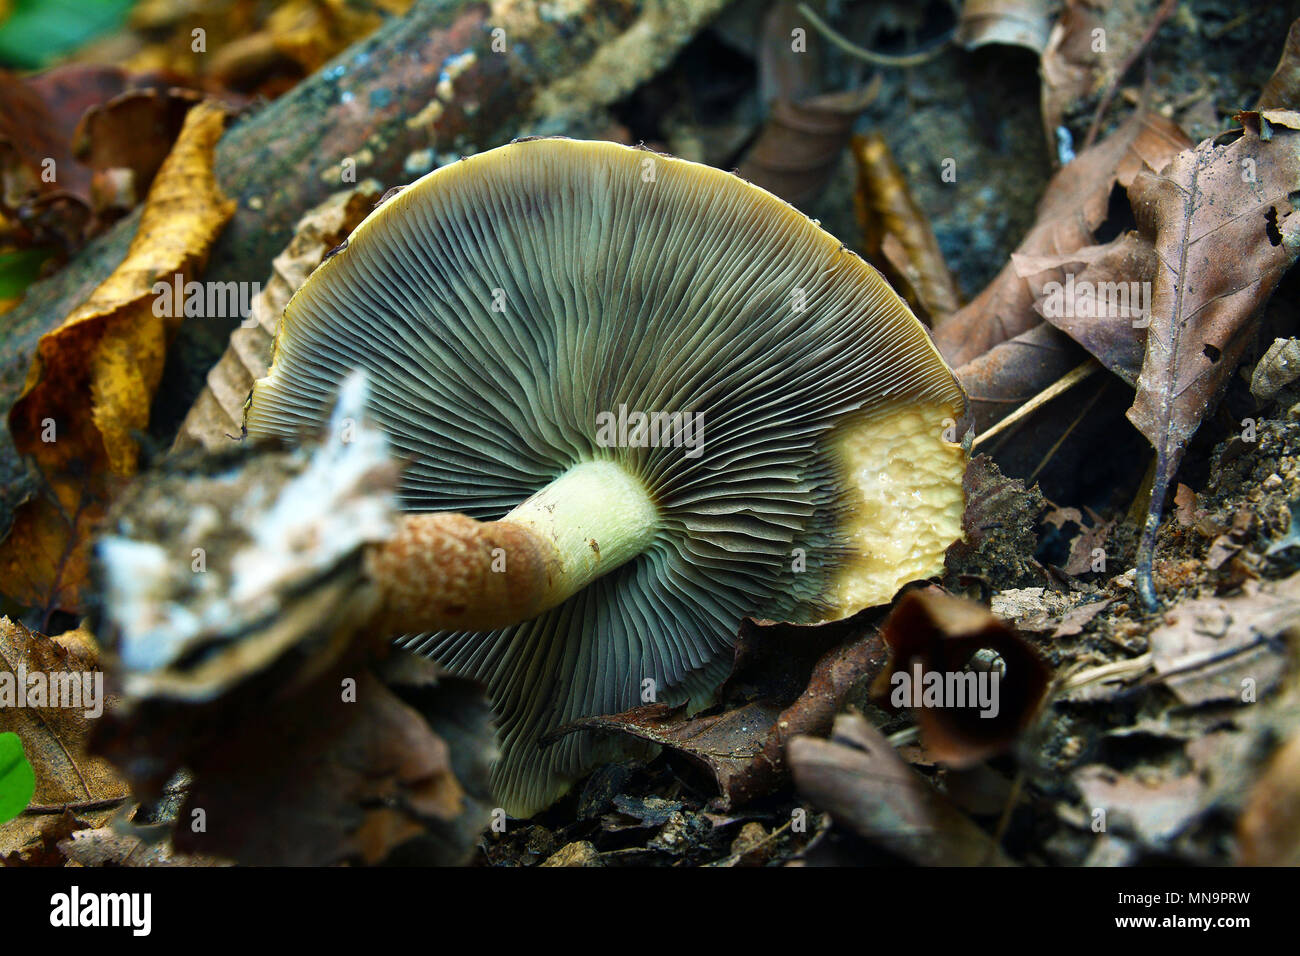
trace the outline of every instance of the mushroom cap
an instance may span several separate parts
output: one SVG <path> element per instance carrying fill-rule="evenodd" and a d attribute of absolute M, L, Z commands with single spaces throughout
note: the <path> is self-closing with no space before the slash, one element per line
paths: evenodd
<path fill-rule="evenodd" d="M 545 735 L 583 716 L 618 712 L 640 703 L 651 679 L 659 702 L 704 701 L 726 674 L 738 625 L 746 617 L 804 623 L 836 619 L 890 600 L 902 584 L 940 571 L 945 548 L 960 535 L 965 451 L 950 439 L 965 414 L 965 396 L 924 329 L 877 271 L 793 207 L 727 172 L 614 143 L 544 139 L 518 141 L 434 171 L 378 207 L 291 300 L 281 323 L 272 370 L 255 387 L 245 421 L 250 435 L 292 438 L 320 431 L 342 380 L 358 367 L 370 374 L 369 414 L 409 464 L 399 482 L 398 503 L 409 511 L 459 511 L 481 520 L 498 519 L 580 462 L 613 461 L 641 480 L 660 516 L 646 550 L 535 619 L 490 633 L 444 632 L 407 636 L 402 643 L 486 684 L 498 712 L 503 751 L 492 781 L 498 799 L 516 817 L 542 809 L 609 752 L 591 733 L 569 734 L 543 748 Z M 680 447 L 605 447 L 597 438 L 597 415 L 627 410 L 700 413 L 704 439 L 697 456 Z"/>

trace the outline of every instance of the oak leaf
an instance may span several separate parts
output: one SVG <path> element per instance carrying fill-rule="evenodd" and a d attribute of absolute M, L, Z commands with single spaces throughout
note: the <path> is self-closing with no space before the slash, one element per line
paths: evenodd
<path fill-rule="evenodd" d="M 1155 606 L 1156 598 L 1150 574 L 1156 535 L 1166 493 L 1192 436 L 1217 401 L 1254 336 L 1254 317 L 1300 251 L 1300 218 L 1291 199 L 1300 188 L 1300 113 L 1281 110 L 1238 114 L 1243 133 L 1229 144 L 1216 137 L 1180 154 L 1162 173 L 1140 172 L 1129 189 L 1140 231 L 1150 237 L 1159 258 L 1151 296 L 1151 320 L 1136 398 L 1127 416 L 1156 450 L 1156 479 L 1139 550 L 1137 586 L 1146 605 Z"/>
<path fill-rule="evenodd" d="M 1139 111 L 1099 144 L 1081 154 L 1053 176 L 1039 205 L 1037 221 L 1015 252 L 1020 256 L 1065 256 L 1096 243 L 1094 233 L 1107 218 L 1112 190 L 1117 184 L 1126 189 L 1142 170 L 1159 170 L 1190 143 L 1174 123 L 1156 114 Z M 1041 323 L 1035 308 L 1035 290 L 1029 276 L 1023 275 L 1012 260 L 976 298 L 935 330 L 935 342 L 951 366 L 962 365 Z M 1064 270 L 1058 268 L 1042 278 L 1064 280 Z"/>

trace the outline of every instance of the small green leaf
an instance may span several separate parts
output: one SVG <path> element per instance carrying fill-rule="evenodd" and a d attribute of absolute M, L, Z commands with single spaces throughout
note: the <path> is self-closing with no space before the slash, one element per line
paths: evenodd
<path fill-rule="evenodd" d="M 0 733 L 0 823 L 4 823 L 20 814 L 30 803 L 35 791 L 35 775 L 24 753 L 20 739 L 14 732 Z"/>
<path fill-rule="evenodd" d="M 9 17 L 0 24 L 0 64 L 26 69 L 40 68 L 83 45 L 100 35 L 121 28 L 134 0 L 14 0 Z"/>
<path fill-rule="evenodd" d="M 35 281 L 42 265 L 52 254 L 51 250 L 39 248 L 0 253 L 0 299 L 8 299 L 20 297 L 31 283 Z"/>

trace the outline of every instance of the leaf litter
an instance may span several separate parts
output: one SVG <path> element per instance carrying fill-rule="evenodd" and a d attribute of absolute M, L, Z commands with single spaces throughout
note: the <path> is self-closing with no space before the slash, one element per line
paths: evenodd
<path fill-rule="evenodd" d="M 268 707 L 241 709 L 243 673 L 222 688 L 223 717 L 187 723 L 166 767 L 144 775 L 110 732 L 97 744 L 130 771 L 131 791 L 110 767 L 80 786 L 47 747 L 32 750 L 43 809 L 19 816 L 22 831 L 2 828 L 10 861 L 121 865 L 224 861 L 329 863 L 475 860 L 492 865 L 769 865 L 822 859 L 1058 863 L 1295 861 L 1296 820 L 1278 809 L 1295 790 L 1295 608 L 1296 396 L 1284 361 L 1255 347 L 1264 328 L 1293 343 L 1294 315 L 1268 298 L 1295 257 L 1295 27 L 1254 111 L 1239 113 L 1240 127 L 1193 145 L 1174 118 L 1194 115 L 1162 91 L 1119 89 L 1127 67 L 1171 32 L 1160 3 L 1065 4 L 1062 14 L 1034 2 L 968 4 L 959 41 L 987 56 L 1009 43 L 1041 56 L 1041 132 L 1056 172 L 1020 245 L 987 260 L 1002 271 L 980 292 L 963 269 L 946 270 L 954 242 L 929 186 L 885 123 L 886 174 L 853 190 L 844 145 L 858 111 L 877 123 L 902 101 L 897 76 L 881 81 L 879 98 L 817 99 L 829 85 L 768 57 L 765 84 L 786 93 L 761 124 L 752 114 L 714 141 L 760 143 L 753 156 L 793 201 L 846 214 L 873 189 L 877 221 L 862 239 L 863 251 L 905 283 L 973 397 L 978 435 L 1090 360 L 1101 367 L 1158 457 L 1141 493 L 1139 467 L 1128 500 L 1062 490 L 1049 474 L 1000 469 L 1040 433 L 1017 425 L 971 460 L 965 539 L 951 549 L 942 589 L 909 591 L 896 604 L 828 629 L 746 626 L 732 678 L 716 706 L 694 714 L 651 706 L 583 724 L 657 745 L 642 760 L 598 770 L 580 793 L 532 821 L 485 829 L 489 719 L 478 692 L 414 661 L 348 654 Z M 77 392 L 72 410 L 96 409 L 73 460 L 37 460 L 56 503 L 49 525 L 11 532 L 28 546 L 11 565 L 29 608 L 80 610 L 88 530 L 136 467 L 167 323 L 129 322 L 80 375 L 113 388 L 56 382 L 38 364 L 13 431 L 27 442 L 63 387 Z M 363 184 L 304 216 L 294 245 L 276 262 L 253 327 L 238 331 L 177 442 L 216 450 L 236 436 L 243 389 L 264 367 L 268 338 L 284 300 L 372 202 L 379 188 Z M 1034 689 L 998 741 L 974 744 L 922 711 L 882 706 L 880 687 L 908 660 L 927 661 L 946 646 L 1036 672 Z M 138 123 L 173 130 L 176 116 L 216 112 L 181 95 L 117 90 L 82 123 L 91 170 L 131 169 L 131 182 L 165 183 L 169 163 L 189 149 L 184 130 L 170 159 L 113 140 Z M 282 65 L 307 72 L 332 52 L 338 39 L 322 23 L 285 17 L 264 24 L 203 83 L 273 91 Z M 9 667 L 64 650 L 71 664 L 98 667 L 87 632 L 48 637 L 12 623 Z M 1087 315 L 1080 289 L 1122 282 L 1152 284 L 1145 325 L 1126 315 Z M 212 188 L 168 260 L 167 269 L 198 265 L 221 226 L 224 201 Z M 83 319 L 109 327 L 143 302 L 147 268 L 100 293 Z M 140 61 L 188 65 L 176 32 L 158 48 L 139 42 Z M 207 832 L 162 837 L 190 809 L 217 808 Z M 124 382 L 114 347 L 150 356 L 140 376 Z M 1105 459 L 1106 445 L 1086 445 L 1068 422 L 1060 440 L 1070 452 Z M 1093 22 L 1104 22 L 1116 48 L 1100 58 L 1085 44 Z M 82 729 L 60 731 L 80 766 L 95 767 Z M 952 601 L 977 627 L 915 610 Z M 1239 416 L 1251 365 L 1259 382 L 1247 429 Z M 362 707 L 338 707 L 339 684 L 352 679 Z M 116 732 L 141 732 L 140 716 L 114 712 Z M 1049 309 L 1050 289 L 1074 281 L 1075 295 Z M 1099 809 L 1116 824 L 1100 836 L 1092 824 Z M 1033 413 L 1053 422 L 1065 399 Z M 309 710 L 331 733 L 302 726 Z M 788 33 L 790 10 L 770 21 Z M 1160 521 L 1169 491 L 1177 513 Z"/>

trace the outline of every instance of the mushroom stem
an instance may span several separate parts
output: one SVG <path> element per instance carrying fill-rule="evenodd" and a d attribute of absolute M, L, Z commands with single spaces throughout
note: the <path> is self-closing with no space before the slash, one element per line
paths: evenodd
<path fill-rule="evenodd" d="M 402 517 L 396 535 L 367 551 L 367 572 L 382 594 L 384 611 L 379 626 L 386 632 L 395 634 L 434 630 L 491 630 L 520 623 L 554 607 L 593 581 L 643 552 L 653 540 L 659 524 L 658 510 L 639 480 L 619 465 L 606 461 L 589 461 L 575 466 L 498 521 L 480 522 L 459 513 L 412 514 Z"/>

